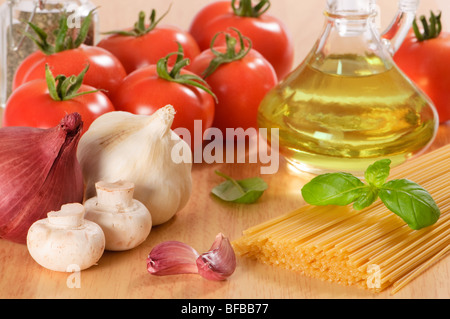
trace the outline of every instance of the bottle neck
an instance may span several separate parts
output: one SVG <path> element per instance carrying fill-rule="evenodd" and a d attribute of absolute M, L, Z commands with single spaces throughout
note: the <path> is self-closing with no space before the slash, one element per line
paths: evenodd
<path fill-rule="evenodd" d="M 366 38 L 375 36 L 375 20 L 376 14 L 374 13 L 367 14 L 355 13 L 346 12 L 345 16 L 342 12 L 338 14 L 327 11 L 325 13 L 326 23 L 333 31 L 338 33 L 340 37 L 358 37 L 362 36 Z"/>
<path fill-rule="evenodd" d="M 383 46 L 376 22 L 377 11 L 370 6 L 363 7 L 362 4 L 366 4 L 375 3 L 372 1 L 335 1 L 327 2 L 334 4 L 325 13 L 326 22 L 323 32 L 312 53 L 308 62 L 314 68 L 327 73 L 352 76 L 359 75 L 369 75 L 383 72 L 391 68 L 392 64 L 391 57 Z M 360 3 L 360 7 L 355 5 Z"/>
<path fill-rule="evenodd" d="M 362 16 L 367 15 L 371 15 L 376 13 L 376 0 L 327 0 L 327 12 L 333 15 L 349 16 L 362 15 Z"/>

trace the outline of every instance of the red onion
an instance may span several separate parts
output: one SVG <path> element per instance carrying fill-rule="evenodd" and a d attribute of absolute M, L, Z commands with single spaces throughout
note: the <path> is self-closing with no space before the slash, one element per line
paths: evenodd
<path fill-rule="evenodd" d="M 35 221 L 45 218 L 48 212 L 59 210 L 62 205 L 69 203 L 82 203 L 84 189 L 82 171 L 76 157 L 76 151 L 83 125 L 81 117 L 77 112 L 64 117 L 58 126 L 50 129 L 43 129 L 27 127 L 9 127 L 0 129 L 0 238 L 19 243 L 25 244 L 28 229 Z"/>

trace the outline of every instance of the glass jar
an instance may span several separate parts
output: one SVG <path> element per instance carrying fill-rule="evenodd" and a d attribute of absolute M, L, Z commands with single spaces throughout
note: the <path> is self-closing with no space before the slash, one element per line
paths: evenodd
<path fill-rule="evenodd" d="M 378 160 L 390 158 L 394 167 L 424 151 L 436 135 L 439 122 L 436 110 L 430 99 L 399 70 L 392 58 L 395 51 L 399 48 L 414 20 L 418 0 L 399 0 L 399 10 L 390 27 L 381 35 L 376 26 L 376 0 L 328 0 L 323 33 L 305 60 L 262 100 L 258 116 L 258 123 L 261 128 L 278 129 L 280 152 L 291 166 L 299 170 L 317 174 L 329 172 L 343 171 L 361 175 L 369 165 Z"/>
<path fill-rule="evenodd" d="M 87 0 L 7 0 L 0 8 L 0 104 L 2 108 L 5 106 L 6 102 L 12 91 L 12 84 L 15 72 L 18 67 L 25 58 L 38 49 L 35 43 L 24 35 L 24 31 L 34 35 L 28 24 L 30 22 L 36 25 L 48 34 L 48 42 L 54 45 L 54 30 L 58 28 L 61 16 L 64 14 L 68 15 L 69 28 L 73 31 L 72 37 L 76 37 L 82 22 L 89 12 L 95 8 L 94 4 Z M 89 45 L 93 45 L 98 37 L 98 14 L 94 11 L 91 27 L 86 38 L 85 44 Z"/>

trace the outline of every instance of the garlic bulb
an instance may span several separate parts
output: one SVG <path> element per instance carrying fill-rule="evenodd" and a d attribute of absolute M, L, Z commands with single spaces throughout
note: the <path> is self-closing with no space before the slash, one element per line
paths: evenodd
<path fill-rule="evenodd" d="M 151 215 L 145 205 L 133 198 L 134 188 L 134 183 L 119 181 L 115 183 L 110 183 L 100 182 L 96 183 L 97 196 L 87 200 L 84 204 L 86 210 L 85 219 L 92 221 L 99 225 L 102 229 L 105 235 L 106 241 L 105 249 L 111 251 L 122 251 L 132 249 L 136 247 L 146 240 L 151 231 L 152 225 Z"/>
<path fill-rule="evenodd" d="M 27 247 L 32 258 L 40 265 L 50 270 L 62 272 L 71 272 L 72 266 L 76 266 L 80 270 L 84 270 L 96 264 L 103 254 L 105 246 L 105 237 L 101 228 L 96 224 L 83 218 L 85 212 L 84 205 L 77 203 L 62 205 L 61 211 L 53 211 L 48 213 L 46 218 L 35 222 L 28 231 L 27 238 Z"/>
<path fill-rule="evenodd" d="M 176 161 L 171 158 L 173 149 L 176 148 L 190 151 L 188 144 L 181 139 L 171 128 L 175 114 L 174 108 L 169 105 L 160 109 L 151 116 L 137 115 L 125 112 L 111 112 L 97 118 L 80 140 L 77 157 L 81 165 L 86 186 L 85 198 L 94 197 L 96 192 L 95 183 L 99 181 L 113 183 L 119 180 L 129 181 L 135 184 L 134 198 L 144 204 L 151 213 L 153 225 L 159 225 L 168 221 L 187 204 L 190 197 L 192 185 L 191 173 L 192 161 Z"/>

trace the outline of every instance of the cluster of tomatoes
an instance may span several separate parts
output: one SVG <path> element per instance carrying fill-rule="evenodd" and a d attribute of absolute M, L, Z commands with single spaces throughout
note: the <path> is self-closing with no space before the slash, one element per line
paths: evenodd
<path fill-rule="evenodd" d="M 235 0 L 214 2 L 206 6 L 194 17 L 189 32 L 174 26 L 159 26 L 153 10 L 149 24 L 144 22 L 145 14 L 141 12 L 134 29 L 113 32 L 105 37 L 95 46 L 83 45 L 50 54 L 38 51 L 26 58 L 16 72 L 13 85 L 13 92 L 7 103 L 3 120 L 3 126 L 55 127 L 66 113 L 78 112 L 83 117 L 85 131 L 95 119 L 104 113 L 116 110 L 145 115 L 149 115 L 167 104 L 173 105 L 177 113 L 172 129 L 181 127 L 193 130 L 195 120 L 202 120 L 204 130 L 212 126 L 220 128 L 256 127 L 257 110 L 262 99 L 291 69 L 293 61 L 293 45 L 290 35 L 281 21 L 266 13 L 270 1 L 263 0 L 254 7 L 250 1 L 240 0 L 238 6 Z M 48 82 L 45 77 L 47 66 L 54 75 L 74 76 L 83 71 L 89 65 L 79 91 L 93 93 L 77 95 L 69 99 L 52 99 L 49 93 Z M 217 56 L 217 52 L 227 52 L 225 37 L 220 33 L 235 33 L 237 45 L 244 40 L 236 36 L 236 32 L 245 37 L 246 55 L 234 60 L 221 64 L 205 78 L 203 74 Z M 170 68 L 178 67 L 175 74 L 206 85 L 213 95 L 199 87 L 175 80 L 170 81 L 161 76 L 157 66 L 165 57 L 168 64 L 167 74 L 171 73 Z M 183 58 L 185 62 L 176 64 Z"/>

